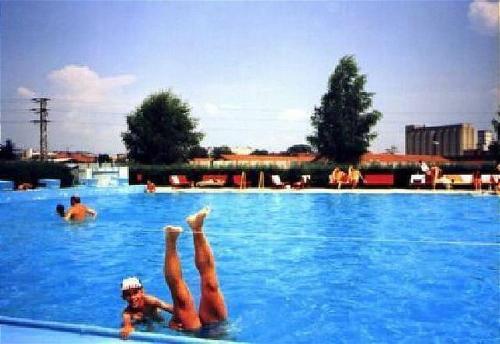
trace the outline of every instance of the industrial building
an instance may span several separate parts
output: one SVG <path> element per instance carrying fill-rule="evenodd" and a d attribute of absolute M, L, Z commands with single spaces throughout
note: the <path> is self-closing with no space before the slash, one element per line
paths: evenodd
<path fill-rule="evenodd" d="M 477 149 L 475 129 L 470 123 L 461 123 L 460 124 L 439 126 L 427 126 L 407 125 L 405 128 L 405 153 L 409 155 L 417 154 L 432 155 L 441 155 L 447 157 L 457 157 L 464 156 L 464 152 Z"/>

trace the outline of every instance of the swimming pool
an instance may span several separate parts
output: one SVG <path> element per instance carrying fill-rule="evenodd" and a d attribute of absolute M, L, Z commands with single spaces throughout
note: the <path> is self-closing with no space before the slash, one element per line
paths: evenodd
<path fill-rule="evenodd" d="M 99 211 L 98 219 L 77 225 L 65 224 L 53 212 L 57 203 L 67 203 L 73 190 L 48 190 L 32 192 L 0 193 L 0 279 L 3 293 L 0 299 L 0 315 L 110 327 L 119 327 L 123 302 L 120 297 L 119 285 L 122 278 L 129 275 L 140 275 L 148 292 L 171 302 L 162 274 L 164 244 L 162 226 L 168 224 L 184 224 L 184 217 L 208 203 L 214 209 L 206 223 L 206 231 L 216 257 L 218 274 L 230 314 L 230 326 L 224 339 L 259 343 L 292 342 L 296 343 L 425 341 L 488 342 L 500 337 L 498 311 L 500 306 L 499 277 L 499 198 L 464 195 L 376 194 L 300 194 L 296 193 L 230 194 L 215 193 L 189 194 L 178 193 L 146 195 L 136 188 L 118 189 L 79 189 L 82 201 Z M 199 298 L 198 275 L 193 262 L 193 246 L 191 237 L 187 231 L 179 239 L 178 249 L 181 255 L 184 276 L 197 302 Z M 157 328 L 161 333 L 176 334 L 165 328 Z"/>

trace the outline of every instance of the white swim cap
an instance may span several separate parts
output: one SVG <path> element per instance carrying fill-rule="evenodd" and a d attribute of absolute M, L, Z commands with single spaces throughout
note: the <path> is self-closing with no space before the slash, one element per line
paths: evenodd
<path fill-rule="evenodd" d="M 121 284 L 121 290 L 124 291 L 131 289 L 140 288 L 142 288 L 143 287 L 140 281 L 137 277 L 130 277 L 123 279 L 123 280 Z"/>

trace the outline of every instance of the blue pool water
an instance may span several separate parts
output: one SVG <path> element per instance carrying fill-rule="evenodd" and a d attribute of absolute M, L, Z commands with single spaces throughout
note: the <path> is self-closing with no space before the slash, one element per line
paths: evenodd
<path fill-rule="evenodd" d="M 206 223 L 206 231 L 216 257 L 218 274 L 230 314 L 228 332 L 224 339 L 260 343 L 397 342 L 491 342 L 500 337 L 498 312 L 500 308 L 499 276 L 500 248 L 499 216 L 500 198 L 463 195 L 376 194 L 298 194 L 294 193 L 238 194 L 163 194 L 147 195 L 134 188 L 120 189 L 79 189 L 82 201 L 100 212 L 96 220 L 77 225 L 66 224 L 53 212 L 57 202 L 66 204 L 74 190 L 52 190 L 0 193 L 0 280 L 2 284 L 0 315 L 110 327 L 118 327 L 124 302 L 120 297 L 119 285 L 122 278 L 131 275 L 139 275 L 148 292 L 171 302 L 162 274 L 164 244 L 162 228 L 165 224 L 184 224 L 185 216 L 208 204 L 214 209 Z M 180 238 L 178 247 L 182 260 L 184 276 L 197 302 L 199 298 L 199 278 L 193 262 L 192 238 L 187 230 Z M 173 331 L 160 326 L 155 331 L 175 335 Z"/>

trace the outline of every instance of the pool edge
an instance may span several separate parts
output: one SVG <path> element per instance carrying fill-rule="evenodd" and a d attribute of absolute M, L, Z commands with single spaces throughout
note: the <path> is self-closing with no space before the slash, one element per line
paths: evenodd
<path fill-rule="evenodd" d="M 4 316 L 0 315 L 0 325 L 4 325 L 20 327 L 24 328 L 43 329 L 59 332 L 67 332 L 79 335 L 89 335 L 103 337 L 120 339 L 119 329 L 106 328 L 98 326 L 47 321 L 36 320 L 24 318 L 19 318 Z M 163 334 L 138 332 L 135 332 L 130 335 L 128 339 L 135 341 L 150 343 L 236 343 L 234 342 L 219 340 L 214 340 L 199 338 L 184 336 L 175 336 Z"/>

